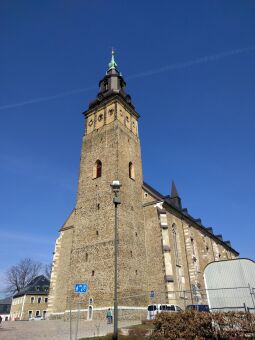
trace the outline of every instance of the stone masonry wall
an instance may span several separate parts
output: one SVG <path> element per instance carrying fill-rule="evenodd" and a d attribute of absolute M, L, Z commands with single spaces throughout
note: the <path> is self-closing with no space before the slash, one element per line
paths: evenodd
<path fill-rule="evenodd" d="M 197 226 L 183 218 L 180 214 L 172 210 L 167 211 L 163 208 L 159 198 L 156 198 L 144 189 L 143 198 L 146 238 L 146 251 L 148 263 L 150 270 L 148 273 L 148 288 L 156 292 L 156 297 L 152 302 L 164 303 L 166 295 L 169 303 L 177 304 L 184 309 L 187 304 L 196 303 L 207 303 L 206 294 L 202 291 L 205 287 L 203 276 L 204 270 L 207 264 L 213 261 L 224 260 L 236 257 L 235 255 L 214 238 Z"/>
<path fill-rule="evenodd" d="M 75 210 L 74 210 L 69 217 L 62 228 L 59 236 L 56 242 L 54 254 L 53 258 L 51 278 L 49 295 L 48 310 L 48 316 L 52 313 L 63 312 L 67 307 L 67 280 L 69 279 L 70 271 L 70 260 L 72 247 L 73 235 L 73 225 Z"/>
<path fill-rule="evenodd" d="M 117 101 L 114 105 L 110 102 L 111 113 L 106 107 L 105 112 L 115 116 L 114 120 L 95 128 L 83 137 L 83 141 L 80 166 L 80 172 L 76 206 L 74 215 L 73 228 L 61 231 L 56 269 L 52 284 L 52 291 L 49 311 L 56 313 L 64 313 L 68 308 L 68 299 L 74 303 L 81 300 L 86 306 L 92 298 L 94 308 L 101 307 L 106 307 L 113 304 L 114 262 L 114 206 L 112 201 L 113 195 L 110 185 L 112 181 L 118 179 L 121 183 L 121 204 L 118 209 L 119 233 L 119 273 L 118 277 L 119 289 L 119 303 L 124 306 L 146 306 L 148 301 L 147 272 L 145 249 L 145 237 L 142 204 L 142 185 L 143 181 L 139 139 L 137 135 L 137 121 L 133 125 L 134 117 L 130 115 L 122 124 L 122 115 L 127 113 Z M 90 286 L 87 294 L 79 296 L 73 292 L 74 283 L 85 282 Z M 102 161 L 102 176 L 96 179 L 93 175 L 93 169 L 97 160 Z M 129 178 L 129 161 L 133 164 L 135 174 L 134 179 Z M 93 113 L 93 127 L 97 126 L 97 113 Z M 87 118 L 87 125 L 91 120 Z"/>

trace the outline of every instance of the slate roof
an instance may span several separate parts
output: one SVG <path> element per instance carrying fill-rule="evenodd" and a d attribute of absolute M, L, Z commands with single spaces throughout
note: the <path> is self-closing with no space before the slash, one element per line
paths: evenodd
<path fill-rule="evenodd" d="M 6 297 L 8 298 L 1 299 L 0 302 L 0 314 L 9 314 L 10 312 L 12 300 L 12 297 Z"/>
<path fill-rule="evenodd" d="M 210 227 L 205 227 L 202 223 L 201 219 L 200 218 L 196 219 L 190 215 L 187 208 L 182 208 L 175 204 L 173 204 L 173 197 L 169 196 L 165 196 L 160 193 L 147 183 L 143 182 L 143 186 L 145 190 L 149 192 L 157 199 L 163 201 L 163 207 L 165 208 L 169 207 L 177 212 L 183 216 L 187 221 L 187 219 L 191 222 L 196 225 L 196 227 L 201 229 L 227 248 L 237 256 L 240 254 L 233 248 L 232 247 L 230 241 L 224 241 L 222 235 L 216 235 L 213 233 L 213 229 Z M 176 193 L 178 193 L 176 188 L 174 184 L 174 189 Z"/>
<path fill-rule="evenodd" d="M 12 297 L 7 297 L 5 298 L 0 300 L 0 305 L 5 304 L 11 304 L 12 302 Z"/>
<path fill-rule="evenodd" d="M 22 289 L 17 293 L 13 296 L 13 298 L 25 295 L 25 294 L 30 295 L 48 295 L 49 290 L 50 282 L 44 275 L 40 275 L 33 279 L 27 286 Z"/>

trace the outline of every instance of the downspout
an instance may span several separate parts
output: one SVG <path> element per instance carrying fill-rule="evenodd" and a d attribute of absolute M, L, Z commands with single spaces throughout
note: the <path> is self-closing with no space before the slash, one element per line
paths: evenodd
<path fill-rule="evenodd" d="M 26 295 L 24 295 L 23 300 L 21 312 L 20 320 L 22 320 L 22 317 L 24 306 Z"/>

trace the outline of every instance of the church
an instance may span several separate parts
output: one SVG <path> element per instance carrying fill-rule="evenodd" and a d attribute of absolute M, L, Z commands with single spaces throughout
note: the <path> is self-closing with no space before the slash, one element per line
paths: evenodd
<path fill-rule="evenodd" d="M 99 83 L 99 91 L 95 99 L 89 103 L 88 108 L 84 113 L 85 123 L 80 162 L 80 169 L 76 201 L 76 205 L 60 229 L 54 252 L 47 313 L 50 318 L 67 318 L 71 310 L 77 310 L 77 302 L 81 301 L 85 319 L 104 318 L 107 309 L 113 307 L 114 289 L 114 230 L 115 216 L 111 183 L 117 179 L 121 184 L 120 192 L 121 202 L 118 206 L 118 288 L 119 314 L 129 318 L 135 318 L 147 309 L 148 303 L 162 303 L 177 304 L 182 308 L 191 303 L 207 303 L 203 275 L 207 263 L 237 258 L 239 254 L 231 245 L 230 241 L 223 240 L 222 235 L 214 235 L 212 228 L 206 228 L 199 219 L 192 217 L 186 208 L 182 208 L 182 202 L 174 182 L 170 194 L 165 196 L 143 181 L 143 175 L 138 125 L 139 117 L 130 95 L 126 93 L 126 83 L 116 64 L 113 52 L 106 74 Z M 87 283 L 89 288 L 87 294 L 77 294 L 74 290 L 75 283 Z"/>

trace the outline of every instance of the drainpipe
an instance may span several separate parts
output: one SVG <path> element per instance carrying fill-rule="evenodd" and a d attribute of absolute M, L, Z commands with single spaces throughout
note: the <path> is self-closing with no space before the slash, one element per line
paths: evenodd
<path fill-rule="evenodd" d="M 23 300 L 21 312 L 20 320 L 22 320 L 23 311 L 24 307 L 25 299 L 26 299 L 26 295 L 24 295 L 23 298 Z"/>

